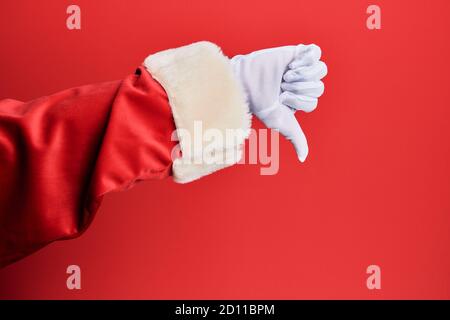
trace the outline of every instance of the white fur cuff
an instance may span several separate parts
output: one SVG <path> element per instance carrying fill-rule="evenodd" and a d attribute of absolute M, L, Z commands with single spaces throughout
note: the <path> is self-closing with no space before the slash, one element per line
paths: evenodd
<path fill-rule="evenodd" d="M 242 146 L 249 133 L 251 124 L 251 115 L 243 93 L 231 69 L 228 58 L 223 55 L 219 47 L 209 42 L 199 42 L 183 47 L 162 51 L 147 57 L 144 64 L 151 74 L 164 88 L 168 96 L 177 130 L 177 135 L 182 153 L 182 157 L 175 160 L 173 164 L 174 181 L 181 183 L 189 182 L 220 169 L 230 166 L 238 162 L 242 155 Z"/>

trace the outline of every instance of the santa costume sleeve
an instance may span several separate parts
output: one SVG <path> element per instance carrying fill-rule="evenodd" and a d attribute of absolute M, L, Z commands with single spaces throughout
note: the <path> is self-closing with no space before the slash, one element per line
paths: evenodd
<path fill-rule="evenodd" d="M 149 56 L 137 71 L 123 80 L 74 88 L 28 102 L 7 99 L 0 101 L 0 267 L 10 264 L 56 240 L 75 238 L 84 232 L 92 221 L 104 195 L 111 191 L 131 188 L 136 182 L 148 179 L 162 179 L 172 175 L 175 181 L 182 183 L 189 182 L 237 162 L 240 154 L 230 162 L 196 161 L 199 156 L 204 160 L 218 154 L 226 155 L 240 149 L 248 133 L 251 120 L 247 104 L 229 65 L 229 60 L 216 45 L 208 42 L 199 42 L 184 47 L 163 51 Z M 222 132 L 231 129 L 246 132 L 229 144 L 208 145 L 208 153 L 203 153 L 202 144 L 192 147 L 186 137 L 195 135 L 195 125 L 201 122 L 203 130 L 212 129 Z M 181 151 L 179 157 L 173 157 L 177 145 Z"/>

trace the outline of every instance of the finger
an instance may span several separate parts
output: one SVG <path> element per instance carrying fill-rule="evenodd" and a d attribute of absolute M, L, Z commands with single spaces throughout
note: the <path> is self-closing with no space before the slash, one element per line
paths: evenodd
<path fill-rule="evenodd" d="M 304 162 L 308 154 L 309 150 L 307 141 L 306 137 L 297 120 L 292 110 L 285 106 L 281 106 L 280 110 L 281 114 L 280 113 L 281 117 L 280 121 L 281 127 L 278 131 L 284 136 L 292 143 L 297 154 L 298 158 L 301 162 Z"/>
<path fill-rule="evenodd" d="M 316 109 L 318 103 L 318 99 L 313 97 L 304 96 L 300 95 L 296 95 L 290 92 L 286 91 L 280 95 L 280 103 L 291 108 L 296 110 L 300 110 L 306 112 L 310 112 Z"/>
<path fill-rule="evenodd" d="M 296 46 L 295 47 L 295 51 L 294 58 L 298 58 L 302 56 L 309 50 L 310 50 L 310 45 L 300 44 Z"/>
<path fill-rule="evenodd" d="M 295 51 L 295 58 L 300 58 L 305 56 L 306 55 L 313 55 L 318 57 L 316 58 L 320 59 L 321 54 L 321 50 L 320 47 L 315 44 L 303 45 L 305 44 L 300 44 L 296 46 Z"/>
<path fill-rule="evenodd" d="M 291 69 L 295 69 L 299 67 L 304 66 L 310 65 L 317 61 L 319 61 L 321 56 L 321 48 L 314 44 L 310 44 L 312 45 L 305 46 L 308 48 L 301 47 L 300 45 L 296 47 L 296 52 L 294 61 L 289 64 L 289 68 Z"/>
<path fill-rule="evenodd" d="M 290 83 L 284 82 L 281 84 L 281 88 L 286 91 L 293 93 L 297 95 L 301 95 L 316 98 L 320 97 L 324 91 L 324 85 L 322 81 L 301 81 L 299 82 L 294 82 Z"/>
<path fill-rule="evenodd" d="M 328 72 L 326 64 L 322 61 L 318 61 L 318 62 L 310 66 L 305 66 L 297 68 L 298 69 L 289 70 L 284 74 L 283 79 L 287 82 L 306 81 L 319 80 L 326 76 L 327 72 Z"/>

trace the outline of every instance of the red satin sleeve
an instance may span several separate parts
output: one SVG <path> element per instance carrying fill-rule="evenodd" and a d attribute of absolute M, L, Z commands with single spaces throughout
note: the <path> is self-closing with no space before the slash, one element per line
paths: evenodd
<path fill-rule="evenodd" d="M 130 188 L 138 181 L 148 179 L 161 179 L 171 175 L 171 153 L 176 142 L 171 142 L 171 135 L 175 128 L 167 96 L 164 90 L 144 68 L 139 68 L 134 75 L 130 75 L 125 80 L 84 86 L 67 90 L 25 103 L 9 99 L 0 101 L 0 267 L 15 261 L 56 240 L 72 238 L 81 234 L 90 224 L 105 194 L 111 191 Z"/>

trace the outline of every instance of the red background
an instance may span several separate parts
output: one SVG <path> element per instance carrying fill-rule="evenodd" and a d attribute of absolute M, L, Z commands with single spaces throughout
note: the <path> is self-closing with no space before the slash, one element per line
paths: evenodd
<path fill-rule="evenodd" d="M 77 85 L 122 78 L 133 71 L 149 53 L 205 39 L 215 42 L 229 55 L 280 45 L 315 42 L 322 47 L 330 72 L 325 80 L 326 90 L 315 113 L 298 115 L 310 142 L 310 154 L 305 164 L 299 164 L 291 145 L 282 139 L 280 149 L 280 172 L 273 176 L 259 176 L 260 165 L 238 165 L 187 185 L 178 185 L 169 180 L 146 182 L 129 191 L 107 196 L 92 226 L 78 239 L 54 243 L 33 255 L 0 271 L 0 298 L 86 298 L 207 299 L 400 298 L 450 298 L 450 92 L 448 88 L 449 58 L 450 2 L 445 0 L 423 1 L 373 1 L 382 8 L 382 30 L 371 31 L 366 28 L 366 11 L 369 1 L 241 1 L 201 1 L 87 0 L 61 1 L 3 0 L 0 5 L 0 96 L 26 100 Z M 67 5 L 77 3 L 82 9 L 82 31 L 69 31 L 65 25 Z M 66 289 L 66 266 L 76 264 L 82 268 L 82 291 Z M 366 289 L 366 267 L 372 264 L 380 265 L 382 272 L 382 290 Z M 254 127 L 263 127 L 254 120 Z"/>

